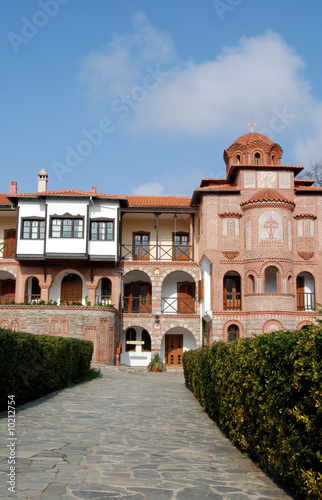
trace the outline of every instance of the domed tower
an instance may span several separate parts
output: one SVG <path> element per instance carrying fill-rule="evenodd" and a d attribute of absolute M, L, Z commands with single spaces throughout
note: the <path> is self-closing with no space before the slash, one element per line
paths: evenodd
<path fill-rule="evenodd" d="M 228 148 L 224 152 L 224 160 L 226 164 L 226 172 L 228 176 L 233 167 L 241 166 L 280 165 L 283 152 L 282 148 L 280 146 L 261 134 L 252 132 L 242 136 L 238 139 Z"/>

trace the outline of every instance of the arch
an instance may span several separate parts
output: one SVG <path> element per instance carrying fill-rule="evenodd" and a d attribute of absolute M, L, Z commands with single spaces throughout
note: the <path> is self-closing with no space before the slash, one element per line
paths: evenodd
<path fill-rule="evenodd" d="M 165 277 L 162 283 L 161 294 L 161 312 L 164 314 L 194 314 L 196 311 L 196 283 L 194 278 L 188 273 L 184 271 L 172 271 Z"/>
<path fill-rule="evenodd" d="M 196 339 L 194 334 L 190 330 L 185 327 L 175 326 L 166 330 L 162 338 L 161 345 L 161 357 L 167 366 L 182 366 L 182 356 L 184 352 L 191 350 L 196 349 L 197 345 Z"/>
<path fill-rule="evenodd" d="M 141 326 L 133 324 L 123 330 L 121 334 L 122 351 L 121 356 L 121 363 L 130 366 L 138 366 L 147 367 L 151 360 L 152 339 L 148 330 Z"/>
<path fill-rule="evenodd" d="M 101 278 L 100 278 L 97 285 L 95 301 L 97 303 L 105 305 L 111 303 L 112 283 L 109 277 L 103 277 Z"/>
<path fill-rule="evenodd" d="M 276 165 L 276 159 L 275 154 L 272 154 L 271 159 L 271 163 L 272 165 Z"/>
<path fill-rule="evenodd" d="M 297 324 L 299 325 L 296 326 L 296 330 L 302 330 L 308 328 L 310 328 L 313 324 L 312 322 L 304 321 L 301 322 Z"/>
<path fill-rule="evenodd" d="M 224 341 L 228 341 L 228 331 L 230 327 L 230 326 L 234 325 L 238 327 L 238 339 L 244 337 L 244 328 L 243 324 L 239 321 L 235 319 L 231 320 L 230 320 L 225 323 L 224 322 L 222 333 L 223 331 L 223 337 L 222 337 Z"/>
<path fill-rule="evenodd" d="M 315 294 L 315 280 L 313 275 L 307 271 L 303 271 L 298 274 L 296 280 L 297 305 L 297 311 L 311 311 L 315 310 L 315 305 L 316 301 Z"/>
<path fill-rule="evenodd" d="M 229 271 L 224 275 L 223 282 L 223 310 L 241 310 L 242 306 L 241 287 L 241 278 L 239 273 L 235 271 Z"/>
<path fill-rule="evenodd" d="M 25 282 L 25 302 L 31 303 L 35 302 L 39 302 L 41 293 L 41 291 L 38 277 L 33 276 L 29 276 Z"/>
<path fill-rule="evenodd" d="M 123 281 L 124 285 L 123 294 L 123 313 L 151 313 L 152 309 L 152 286 L 150 276 L 140 270 L 134 271 L 132 270 L 125 275 Z"/>
<path fill-rule="evenodd" d="M 267 333 L 275 331 L 279 331 L 284 330 L 282 323 L 278 320 L 274 319 L 269 319 L 271 320 L 266 321 L 263 326 L 262 333 Z"/>
<path fill-rule="evenodd" d="M 51 285 L 49 292 L 49 298 L 50 302 L 63 303 L 61 294 L 62 282 L 65 277 L 71 274 L 78 276 L 81 281 L 80 286 L 81 284 L 81 296 L 79 300 L 73 302 L 80 302 L 85 304 L 85 298 L 88 294 L 86 283 L 84 278 L 82 274 L 77 270 L 70 268 L 61 270 L 53 277 Z"/>
<path fill-rule="evenodd" d="M 241 156 L 239 152 L 237 155 L 236 153 L 236 158 L 235 163 L 238 165 L 240 165 L 241 161 Z"/>

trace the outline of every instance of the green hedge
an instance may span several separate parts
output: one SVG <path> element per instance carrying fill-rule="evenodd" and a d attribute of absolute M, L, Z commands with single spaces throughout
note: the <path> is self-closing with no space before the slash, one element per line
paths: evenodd
<path fill-rule="evenodd" d="M 209 347 L 183 353 L 183 366 L 186 383 L 210 417 L 216 421 L 231 441 L 245 451 L 269 472 L 283 481 L 298 494 L 310 499 L 322 499 L 322 328 L 313 325 L 302 331 L 276 332 L 229 343 L 218 342 Z"/>
<path fill-rule="evenodd" d="M 0 329 L 0 412 L 7 409 L 7 395 L 15 395 L 15 400 L 17 405 L 33 400 L 58 389 L 65 387 L 75 380 L 83 376 L 89 371 L 93 350 L 93 342 L 77 339 L 44 335 L 36 335 Z"/>

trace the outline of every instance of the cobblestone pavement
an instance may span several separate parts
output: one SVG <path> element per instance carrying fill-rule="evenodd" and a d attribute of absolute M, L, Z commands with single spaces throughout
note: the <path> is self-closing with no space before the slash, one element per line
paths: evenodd
<path fill-rule="evenodd" d="M 74 499 L 183 500 L 225 499 L 244 500 L 285 499 L 292 498 L 275 484 L 248 459 L 231 444 L 202 410 L 192 394 L 185 386 L 182 373 L 156 373 L 132 372 L 114 367 L 104 367 L 101 371 L 102 376 L 90 382 L 64 390 L 32 403 L 22 406 L 18 412 L 16 426 L 17 440 L 17 469 L 16 493 L 9 493 L 6 485 L 8 469 L 7 432 L 7 418 L 3 413 L 0 422 L 1 441 L 0 498 L 10 498 Z"/>

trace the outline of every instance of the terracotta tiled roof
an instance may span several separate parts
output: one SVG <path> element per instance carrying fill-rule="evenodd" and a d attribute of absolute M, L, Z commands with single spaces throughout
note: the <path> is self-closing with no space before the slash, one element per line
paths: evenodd
<path fill-rule="evenodd" d="M 294 187 L 311 186 L 313 185 L 315 181 L 311 179 L 294 179 Z"/>
<path fill-rule="evenodd" d="M 271 146 L 274 144 L 270 139 L 263 135 L 258 133 L 252 132 L 244 135 L 237 139 L 233 144 L 240 144 L 244 146 L 256 142 L 263 142 Z"/>
<path fill-rule="evenodd" d="M 126 197 L 128 198 L 129 206 L 154 207 L 189 207 L 191 202 L 191 197 L 175 196 L 156 196 L 134 195 L 130 195 Z"/>
<path fill-rule="evenodd" d="M 295 189 L 298 190 L 303 191 L 301 190 L 314 191 L 322 191 L 322 186 L 306 186 L 302 185 L 304 186 L 295 186 Z"/>
<path fill-rule="evenodd" d="M 204 178 L 201 180 L 200 187 L 201 187 L 213 185 L 218 185 L 227 184 L 227 183 L 226 179 L 208 178 Z"/>
<path fill-rule="evenodd" d="M 86 191 L 67 189 L 64 190 L 57 190 L 40 192 L 32 193 L 18 193 L 14 195 L 8 195 L 11 197 L 27 197 L 50 196 L 91 196 L 103 198 L 126 198 L 121 195 L 108 194 L 98 193 L 94 193 Z"/>
<path fill-rule="evenodd" d="M 75 196 L 100 198 L 117 199 L 128 202 L 130 206 L 145 207 L 164 207 L 162 206 L 171 207 L 190 207 L 191 197 L 175 196 L 157 196 L 135 195 L 122 195 L 114 194 L 94 193 L 87 191 L 67 189 L 65 190 L 59 190 L 31 193 L 18 193 L 14 195 L 7 195 L 14 198 L 49 196 L 66 196 L 71 197 Z M 10 204 L 9 200 L 6 201 Z"/>
<path fill-rule="evenodd" d="M 294 204 L 294 203 L 288 199 L 278 192 L 272 189 L 264 189 L 256 193 L 248 200 L 242 203 L 241 202 L 241 206 L 251 203 L 266 202 L 282 202 L 295 205 Z"/>
<path fill-rule="evenodd" d="M 0 193 L 0 205 L 11 205 L 10 201 L 6 198 L 6 194 L 2 193 Z"/>

